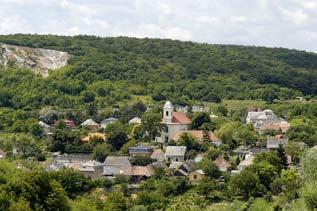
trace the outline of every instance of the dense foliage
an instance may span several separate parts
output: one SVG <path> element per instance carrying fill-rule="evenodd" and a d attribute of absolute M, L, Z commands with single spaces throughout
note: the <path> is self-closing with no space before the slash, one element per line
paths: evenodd
<path fill-rule="evenodd" d="M 63 108 L 75 108 L 82 107 L 94 114 L 96 108 L 118 105 L 118 102 L 130 99 L 135 95 L 145 95 L 150 96 L 155 100 L 171 99 L 179 104 L 186 104 L 193 100 L 218 102 L 222 99 L 262 99 L 271 101 L 277 98 L 282 99 L 294 98 L 302 93 L 306 95 L 317 95 L 316 54 L 292 50 L 235 46 L 213 45 L 155 39 L 138 39 L 121 37 L 117 38 L 102 38 L 91 36 L 81 36 L 69 37 L 46 35 L 9 35 L 0 37 L 0 42 L 31 47 L 38 47 L 66 51 L 72 55 L 68 66 L 58 71 L 54 72 L 47 78 L 36 77 L 27 71 L 11 69 L 0 71 L 0 103 L 1 107 L 25 108 L 37 108 L 45 106 L 57 106 Z"/>

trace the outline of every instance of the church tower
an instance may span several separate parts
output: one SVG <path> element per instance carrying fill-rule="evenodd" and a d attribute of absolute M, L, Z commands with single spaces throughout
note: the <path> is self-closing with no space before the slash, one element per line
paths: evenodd
<path fill-rule="evenodd" d="M 163 113 L 164 111 L 163 115 L 163 119 L 164 123 L 170 123 L 172 122 L 173 112 L 173 106 L 171 102 L 169 101 L 167 101 L 164 106 Z"/>

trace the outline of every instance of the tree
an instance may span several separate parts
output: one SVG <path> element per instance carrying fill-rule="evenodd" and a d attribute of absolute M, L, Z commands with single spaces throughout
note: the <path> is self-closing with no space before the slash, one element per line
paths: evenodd
<path fill-rule="evenodd" d="M 317 185 L 316 181 L 310 181 L 312 182 L 307 182 L 303 188 L 302 187 L 301 195 L 304 199 L 307 207 L 311 210 L 316 210 L 317 208 Z"/>
<path fill-rule="evenodd" d="M 281 145 L 279 145 L 279 148 L 277 150 L 278 157 L 280 158 L 282 168 L 285 169 L 287 168 L 288 164 L 287 155 L 285 154 L 285 150 L 283 146 Z"/>
<path fill-rule="evenodd" d="M 216 179 L 220 177 L 221 175 L 221 173 L 216 165 L 214 164 L 212 160 L 208 159 L 204 158 L 206 159 L 204 159 L 199 163 L 199 167 L 204 171 L 205 175 L 209 176 L 208 177 Z"/>
<path fill-rule="evenodd" d="M 155 139 L 155 137 L 160 135 L 160 133 L 164 127 L 164 126 L 161 122 L 161 115 L 158 113 L 147 112 L 143 114 L 142 119 L 142 125 L 141 125 L 144 131 L 146 131 L 148 135 L 147 136 L 149 141 L 151 141 Z"/>
<path fill-rule="evenodd" d="M 201 127 L 202 125 L 207 123 L 207 124 L 211 123 L 211 120 L 208 113 L 204 112 L 200 112 L 195 114 L 192 120 L 192 125 L 191 125 L 193 129 L 201 129 Z"/>
<path fill-rule="evenodd" d="M 272 183 L 273 189 L 276 187 L 276 189 L 280 189 L 280 191 L 284 192 L 289 200 L 292 200 L 298 197 L 298 192 L 301 186 L 302 186 L 300 177 L 296 171 L 292 169 L 288 169 L 286 170 L 282 170 L 280 178 L 278 178 Z"/>
<path fill-rule="evenodd" d="M 109 146 L 105 143 L 101 143 L 103 144 L 97 144 L 94 149 L 93 153 L 94 159 L 95 159 L 100 162 L 104 162 L 107 156 L 109 155 L 110 151 Z"/>
<path fill-rule="evenodd" d="M 247 169 L 242 171 L 242 172 L 238 174 L 233 176 L 229 182 L 229 187 L 233 194 L 243 197 L 244 199 L 248 199 L 250 197 L 254 197 L 261 196 L 263 192 L 263 187 L 261 187 L 260 180 L 258 176 L 250 170 L 247 170 Z"/>
<path fill-rule="evenodd" d="M 105 130 L 106 134 L 108 134 L 108 141 L 112 148 L 116 150 L 120 150 L 123 145 L 128 142 L 128 138 L 125 127 L 121 122 L 117 121 L 116 122 L 109 124 Z"/>
<path fill-rule="evenodd" d="M 290 155 L 294 164 L 298 164 L 300 161 L 300 159 L 304 153 L 304 147 L 301 143 L 289 141 L 287 145 L 285 146 L 285 150 L 286 154 Z"/>
<path fill-rule="evenodd" d="M 141 166 L 146 166 L 154 161 L 150 156 L 140 155 L 135 155 L 135 156 L 131 158 L 131 163 L 132 165 Z"/>
<path fill-rule="evenodd" d="M 184 132 L 186 133 L 182 133 L 178 142 L 178 145 L 181 146 L 185 146 L 187 147 L 187 151 L 194 150 L 199 150 L 199 147 L 193 136 L 191 134 Z"/>
<path fill-rule="evenodd" d="M 273 181 L 278 177 L 279 173 L 278 169 L 274 166 L 266 161 L 260 161 L 262 162 L 254 163 L 254 164 L 250 166 L 250 170 L 259 177 L 260 182 L 266 189 L 268 191 L 270 190 L 270 186 Z"/>
<path fill-rule="evenodd" d="M 108 195 L 106 200 L 104 209 L 106 210 L 110 210 L 117 211 L 126 210 L 128 207 L 128 201 L 124 196 L 123 194 L 118 192 L 113 192 L 115 193 L 111 193 Z"/>
<path fill-rule="evenodd" d="M 304 179 L 306 181 L 317 181 L 317 151 L 316 149 L 312 149 L 308 151 L 307 151 L 304 156 L 302 160 L 301 159 L 301 163 Z"/>

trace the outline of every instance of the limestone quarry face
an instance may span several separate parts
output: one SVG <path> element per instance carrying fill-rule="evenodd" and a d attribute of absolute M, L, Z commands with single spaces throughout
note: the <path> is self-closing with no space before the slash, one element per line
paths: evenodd
<path fill-rule="evenodd" d="M 45 77 L 49 76 L 49 72 L 58 69 L 67 65 L 67 62 L 70 56 L 68 53 L 54 50 L 43 49 L 39 48 L 33 48 L 2 44 L 0 42 L 0 65 L 7 67 L 8 66 L 17 66 L 21 68 L 26 68 L 31 69 L 34 73 L 39 74 Z"/>

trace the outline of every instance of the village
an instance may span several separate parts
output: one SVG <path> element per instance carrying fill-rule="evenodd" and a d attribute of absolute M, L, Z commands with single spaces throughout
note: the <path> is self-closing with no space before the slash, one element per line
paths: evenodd
<path fill-rule="evenodd" d="M 124 176 L 128 178 L 131 184 L 136 184 L 151 177 L 163 169 L 164 174 L 169 177 L 180 177 L 187 178 L 190 182 L 194 184 L 207 177 L 210 177 L 215 174 L 223 175 L 230 174 L 238 174 L 253 163 L 253 161 L 257 154 L 264 152 L 275 151 L 285 147 L 288 143 L 288 139 L 286 133 L 290 126 L 286 120 L 275 115 L 273 111 L 268 109 L 263 110 L 252 107 L 248 109 L 247 116 L 244 124 L 251 126 L 253 131 L 265 139 L 261 142 L 257 141 L 251 144 L 236 144 L 234 148 L 230 147 L 211 130 L 206 127 L 193 128 L 193 122 L 187 115 L 189 107 L 175 106 L 168 100 L 163 106 L 159 131 L 151 141 L 138 141 L 127 147 L 124 153 L 119 153 L 115 151 L 109 153 L 99 160 L 94 157 L 92 153 L 64 153 L 60 151 L 52 152 L 52 158 L 45 161 L 45 169 L 48 171 L 56 171 L 67 168 L 75 170 L 92 179 L 108 179 L 113 181 L 117 177 Z M 110 117 L 98 123 L 92 119 L 88 119 L 76 127 L 75 121 L 64 119 L 51 125 L 39 120 L 39 124 L 43 131 L 43 136 L 48 137 L 53 135 L 55 128 L 62 122 L 66 130 L 79 130 L 76 128 L 85 128 L 86 135 L 81 137 L 81 142 L 85 144 L 95 141 L 102 143 L 108 141 L 107 133 L 101 132 L 120 120 L 116 118 Z M 202 106 L 192 106 L 191 113 L 205 117 L 204 121 L 211 122 L 219 117 Z M 134 132 L 142 123 L 141 117 L 133 117 L 128 123 Z M 287 165 L 296 167 L 292 162 L 291 155 L 287 155 Z M 6 154 L 2 149 L 0 153 L 1 158 L 5 158 Z M 13 148 L 13 154 L 19 154 L 19 149 Z"/>

